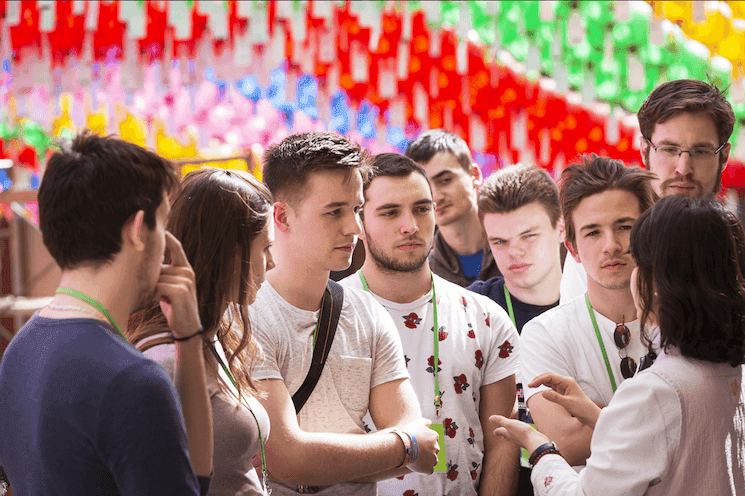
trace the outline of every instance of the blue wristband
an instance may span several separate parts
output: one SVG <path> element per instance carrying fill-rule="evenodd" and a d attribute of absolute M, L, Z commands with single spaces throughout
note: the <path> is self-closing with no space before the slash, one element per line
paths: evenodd
<path fill-rule="evenodd" d="M 412 458 L 410 462 L 408 463 L 415 463 L 418 458 L 418 443 L 414 435 L 413 434 L 409 434 L 410 439 L 411 437 L 411 442 Z"/>

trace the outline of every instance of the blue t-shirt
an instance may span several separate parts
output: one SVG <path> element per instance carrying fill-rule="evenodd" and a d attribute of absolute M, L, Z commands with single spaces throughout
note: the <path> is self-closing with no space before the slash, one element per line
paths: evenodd
<path fill-rule="evenodd" d="M 16 495 L 197 495 L 206 479 L 196 477 L 188 456 L 188 445 L 182 413 L 172 381 L 160 365 L 148 359 L 109 327 L 94 319 L 52 319 L 34 316 L 20 331 L 8 346 L 0 363 L 0 460 Z"/>
<path fill-rule="evenodd" d="M 504 292 L 504 277 L 495 277 L 484 281 L 476 281 L 469 285 L 466 289 L 488 297 L 501 306 L 505 311 L 509 311 Z M 559 300 L 549 305 L 534 305 L 523 302 L 511 295 L 511 299 L 517 332 L 521 333 L 523 326 L 531 319 L 554 307 L 558 306 Z"/>
<path fill-rule="evenodd" d="M 471 255 L 461 255 L 455 254 L 463 271 L 464 275 L 469 282 L 472 282 L 476 280 L 480 273 L 483 257 L 483 251 L 480 251 Z"/>

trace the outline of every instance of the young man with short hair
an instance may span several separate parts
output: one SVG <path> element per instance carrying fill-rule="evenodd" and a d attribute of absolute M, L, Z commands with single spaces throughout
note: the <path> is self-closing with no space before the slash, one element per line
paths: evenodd
<path fill-rule="evenodd" d="M 736 118 L 730 104 L 718 88 L 700 80 L 683 79 L 663 83 L 651 92 L 637 113 L 641 133 L 640 142 L 640 151 L 644 167 L 657 175 L 652 185 L 659 197 L 674 194 L 692 197 L 708 194 L 718 194 L 721 188 L 721 177 L 729 156 L 731 145 L 728 141 L 733 131 Z M 561 303 L 567 302 L 586 291 L 584 272 L 581 267 L 568 258 L 565 265 L 561 291 Z"/>
<path fill-rule="evenodd" d="M 428 428 L 429 422 L 423 418 L 407 373 L 400 341 L 390 317 L 369 295 L 344 290 L 343 304 L 329 355 L 317 383 L 302 409 L 296 414 L 292 396 L 305 380 L 311 365 L 320 311 L 330 272 L 348 268 L 360 229 L 359 216 L 363 202 L 363 180 L 367 173 L 366 156 L 359 146 L 334 133 L 306 133 L 291 136 L 267 150 L 264 159 L 264 179 L 275 198 L 273 217 L 276 238 L 272 248 L 276 264 L 259 290 L 249 316 L 266 358 L 251 373 L 264 396 L 261 400 L 271 420 L 272 432 L 265 449 L 273 495 L 308 493 L 343 495 L 375 495 L 376 481 L 415 472 L 431 473 L 436 461 L 438 435 Z M 368 410 L 382 432 L 366 436 L 362 419 Z M 418 458 L 412 458 L 418 444 Z"/>
<path fill-rule="evenodd" d="M 123 140 L 83 133 L 49 159 L 38 194 L 40 226 L 45 246 L 62 270 L 61 284 L 53 299 L 20 330 L 6 350 L 0 368 L 0 459 L 16 494 L 128 494 L 151 495 L 174 494 L 206 494 L 212 469 L 212 427 L 209 397 L 207 393 L 194 274 L 178 240 L 165 230 L 169 209 L 167 195 L 177 184 L 171 163 L 148 151 Z M 150 305 L 154 299 L 171 305 L 168 323 L 176 341 L 176 373 L 178 394 L 167 372 L 128 343 L 123 330 L 131 313 Z M 162 265 L 165 248 L 169 248 L 172 264 Z"/>
<path fill-rule="evenodd" d="M 487 243 L 485 234 L 478 214 L 476 198 L 478 186 L 483 182 L 480 167 L 473 163 L 468 146 L 460 137 L 437 128 L 424 132 L 408 145 L 405 155 L 421 165 L 425 170 L 431 185 L 436 208 L 435 215 L 437 228 L 432 252 L 428 261 L 432 271 L 444 279 L 464 287 L 477 280 L 485 280 L 500 275 Z"/>
<path fill-rule="evenodd" d="M 341 282 L 353 292 L 367 291 L 386 308 L 396 324 L 402 341 L 408 369 L 423 412 L 442 430 L 444 449 L 441 465 L 433 475 L 411 474 L 379 483 L 379 494 L 391 495 L 412 494 L 426 495 L 513 494 L 517 478 L 518 454 L 516 447 L 501 442 L 485 430 L 489 414 L 498 410 L 509 416 L 514 405 L 515 375 L 518 368 L 517 349 L 518 336 L 504 311 L 488 299 L 470 292 L 433 274 L 427 259 L 433 243 L 435 220 L 432 193 L 424 170 L 409 158 L 394 153 L 378 154 L 371 163 L 372 173 L 364 185 L 365 201 L 361 238 L 365 242 L 366 258 L 361 270 Z"/>
<path fill-rule="evenodd" d="M 519 333 L 525 323 L 534 317 L 559 304 L 559 287 L 562 275 L 560 258 L 561 230 L 560 222 L 561 212 L 558 189 L 554 181 L 546 171 L 533 166 L 518 164 L 494 172 L 481 187 L 478 194 L 478 208 L 492 253 L 502 276 L 472 283 L 467 289 L 490 297 L 509 313 Z"/>
<path fill-rule="evenodd" d="M 582 163 L 574 164 L 563 171 L 560 186 L 560 196 L 565 225 L 565 244 L 571 256 L 587 270 L 587 294 L 540 315 L 523 326 L 522 378 L 526 383 L 545 371 L 573 377 L 590 399 L 603 407 L 608 404 L 618 384 L 633 375 L 642 360 L 651 364 L 648 348 L 640 339 L 640 332 L 630 288 L 630 279 L 635 263 L 629 252 L 629 233 L 635 221 L 657 199 L 651 184 L 653 173 L 637 168 L 629 168 L 619 161 L 594 155 L 583 157 Z M 543 398 L 544 387 L 526 389 L 526 400 L 537 429 L 553 439 L 571 465 L 583 465 L 589 454 L 592 429 L 582 424 L 562 407 Z"/>
<path fill-rule="evenodd" d="M 533 166 L 519 164 L 495 171 L 478 190 L 478 208 L 487 236 L 492 253 L 503 277 L 495 277 L 485 281 L 476 281 L 466 289 L 488 296 L 508 312 L 519 334 L 529 320 L 558 305 L 559 301 L 559 287 L 562 275 L 560 253 L 562 235 L 559 193 L 555 182 L 546 171 Z M 533 495 L 527 458 L 523 455 L 520 472 L 518 495 Z M 519 378 L 517 387 L 519 415 L 520 420 L 533 423 L 526 409 L 522 383 Z"/>

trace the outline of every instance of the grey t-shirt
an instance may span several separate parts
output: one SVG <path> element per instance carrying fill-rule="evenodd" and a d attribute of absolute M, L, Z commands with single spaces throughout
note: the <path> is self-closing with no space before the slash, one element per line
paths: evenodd
<path fill-rule="evenodd" d="M 213 474 L 207 496 L 248 496 L 265 495 L 259 477 L 252 464 L 252 459 L 260 450 L 259 434 L 256 420 L 258 420 L 264 440 L 268 439 L 270 428 L 268 415 L 259 401 L 252 397 L 247 398 L 250 412 L 244 403 L 240 403 L 225 373 L 220 369 L 218 371 L 225 391 L 221 390 L 213 374 L 208 374 L 208 392 L 210 396 L 213 420 Z M 145 351 L 146 356 L 160 363 L 173 378 L 175 367 L 175 345 L 160 345 Z M 225 363 L 225 357 L 219 349 Z"/>
<path fill-rule="evenodd" d="M 389 382 L 409 377 L 396 327 L 388 313 L 370 295 L 353 291 L 344 291 L 344 301 L 335 336 L 325 367 L 313 392 L 298 416 L 299 427 L 307 432 L 322 432 L 352 434 L 365 434 L 363 418 L 368 409 L 370 388 Z M 269 282 L 265 281 L 258 292 L 256 300 L 250 307 L 250 317 L 256 336 L 264 351 L 265 360 L 256 364 L 253 373 L 253 380 L 282 379 L 291 395 L 303 382 L 310 367 L 313 350 L 313 335 L 320 311 L 313 312 L 300 309 L 290 304 L 279 295 Z M 317 494 L 352 495 L 376 495 L 376 483 L 342 483 L 325 488 Z M 270 481 L 273 496 L 297 493 L 295 489 Z"/>

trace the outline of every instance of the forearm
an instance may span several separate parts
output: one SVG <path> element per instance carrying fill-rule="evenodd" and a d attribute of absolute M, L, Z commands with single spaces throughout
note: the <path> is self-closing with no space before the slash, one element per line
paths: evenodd
<path fill-rule="evenodd" d="M 529 398 L 528 405 L 538 431 L 542 433 L 557 445 L 571 466 L 584 465 L 590 454 L 590 445 L 593 429 L 571 415 L 561 406 L 544 398 L 540 392 Z"/>
<path fill-rule="evenodd" d="M 493 448 L 485 450 L 479 487 L 479 495 L 485 495 L 510 496 L 515 494 L 518 485 L 520 450 L 518 446 L 506 439 L 500 438 L 495 440 Z M 489 432 L 485 432 L 485 436 L 494 436 Z"/>
<path fill-rule="evenodd" d="M 175 373 L 174 380 L 181 404 L 188 438 L 190 459 L 197 475 L 202 476 L 210 476 L 212 472 L 213 444 L 213 432 L 211 407 L 206 384 L 206 375 L 202 347 L 202 340 L 196 337 L 187 341 L 175 343 Z"/>
<path fill-rule="evenodd" d="M 284 434 L 273 432 L 267 447 L 267 465 L 272 479 L 289 484 L 320 485 L 329 485 L 347 481 L 364 482 L 376 480 L 388 470 L 393 477 L 393 471 L 407 469 L 394 469 L 404 461 L 405 453 L 404 446 L 398 435 L 391 433 L 377 435 L 312 433 L 298 432 L 291 443 L 279 438 Z"/>

